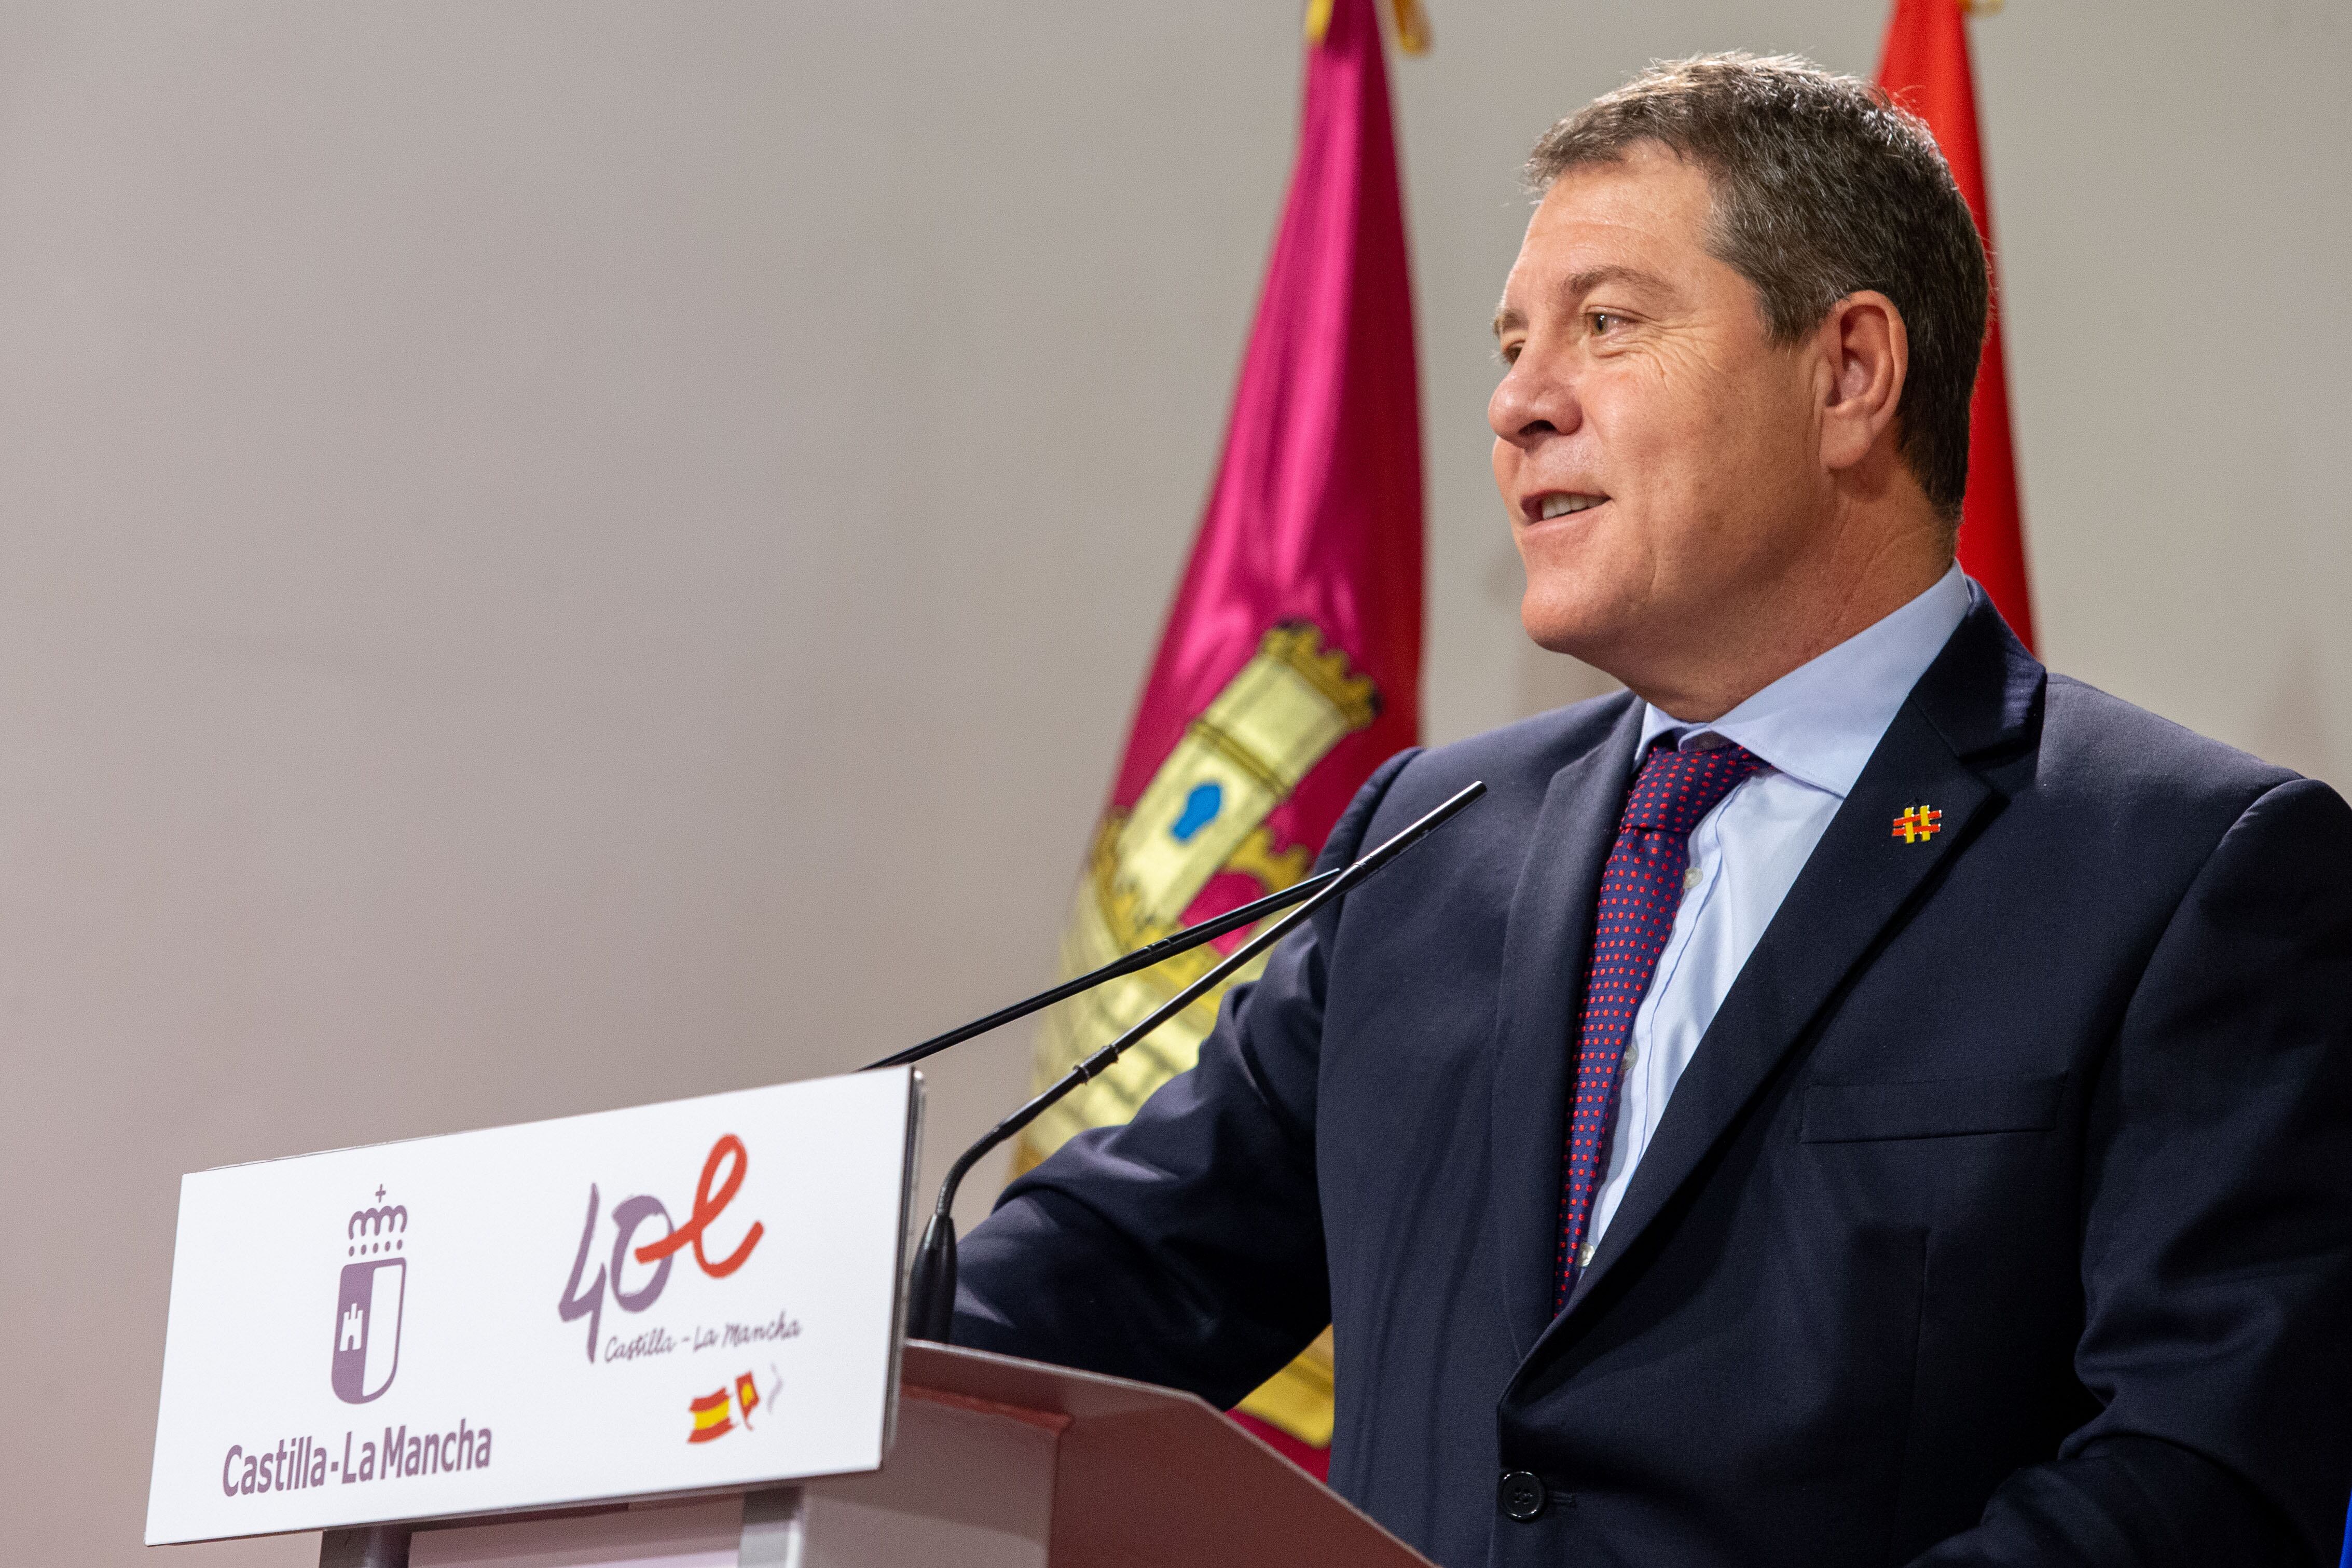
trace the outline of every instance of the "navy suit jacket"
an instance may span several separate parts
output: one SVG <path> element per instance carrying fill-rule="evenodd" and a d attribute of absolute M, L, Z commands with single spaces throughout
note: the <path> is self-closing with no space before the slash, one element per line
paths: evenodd
<path fill-rule="evenodd" d="M 1084 1134 L 1015 1184 L 963 1247 L 958 1342 L 1188 1388 L 1229 1405 L 1332 1322 L 1338 1356 L 1334 1487 L 1441 1564 L 1843 1565 L 2333 1563 L 2352 1467 L 2352 813 L 2331 789 L 2207 741 L 2077 682 L 2047 677 L 1981 596 L 1902 708 L 1720 1007 L 1566 1311 L 1550 1310 L 1570 1041 L 1598 878 L 1633 767 L 1641 704 L 1621 693 L 1382 766 L 1334 831 L 1325 861 L 1342 863 L 1476 778 L 1489 796 L 1276 952 L 1261 983 L 1231 995 L 1196 1069 L 1165 1085 L 1126 1128 Z M 1497 1507 L 1501 1471 L 1539 1476 L 1549 1501 L 1526 1522 Z M 1891 825 L 1912 804 L 1941 810 L 1941 831 L 1907 845 Z"/>

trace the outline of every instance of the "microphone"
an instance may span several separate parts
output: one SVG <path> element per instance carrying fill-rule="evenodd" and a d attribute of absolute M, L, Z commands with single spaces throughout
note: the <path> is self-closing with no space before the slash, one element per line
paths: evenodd
<path fill-rule="evenodd" d="M 1326 874 L 1321 886 L 1287 915 L 1249 941 L 1133 1027 L 1070 1068 L 1063 1078 L 995 1125 L 955 1161 L 943 1181 L 908 1280 L 908 1336 L 942 1343 L 950 1343 L 957 1271 L 956 1232 L 950 1210 L 961 1180 L 980 1159 L 1021 1131 L 1064 1097 L 1108 1068 L 1129 1048 L 1310 918 L 1324 906 L 1362 883 L 1486 793 L 1484 782 L 1475 782 L 1348 867 Z"/>
<path fill-rule="evenodd" d="M 1269 914 L 1307 900 L 1344 872 L 1335 868 L 1179 931 L 1127 954 L 1084 975 L 1069 980 L 983 1017 L 866 1065 L 860 1072 L 913 1063 L 1109 981 L 1161 963 Z"/>

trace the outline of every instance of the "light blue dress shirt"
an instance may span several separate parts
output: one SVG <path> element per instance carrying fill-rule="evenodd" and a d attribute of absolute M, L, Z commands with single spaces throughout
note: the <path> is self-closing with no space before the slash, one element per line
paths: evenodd
<path fill-rule="evenodd" d="M 1692 831 L 1683 899 L 1648 991 L 1634 1019 L 1621 1071 L 1619 1105 L 1607 1171 L 1587 1230 L 1583 1251 L 1589 1262 L 1661 1120 L 1673 1090 L 1738 974 L 1906 697 L 1963 618 L 1969 605 L 1969 584 L 1957 564 L 1925 593 L 1855 636 L 1775 681 L 1711 723 L 1685 722 L 1653 706 L 1644 714 L 1641 755 L 1656 736 L 1670 735 L 1683 751 L 1733 742 L 1769 764 L 1731 791 Z"/>

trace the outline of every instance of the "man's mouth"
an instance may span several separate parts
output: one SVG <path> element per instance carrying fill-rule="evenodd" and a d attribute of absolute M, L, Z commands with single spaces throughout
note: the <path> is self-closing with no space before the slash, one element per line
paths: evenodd
<path fill-rule="evenodd" d="M 1535 498 L 1525 509 L 1535 521 L 1545 521 L 1582 511 L 1601 504 L 1610 498 L 1601 495 L 1551 492 Z"/>

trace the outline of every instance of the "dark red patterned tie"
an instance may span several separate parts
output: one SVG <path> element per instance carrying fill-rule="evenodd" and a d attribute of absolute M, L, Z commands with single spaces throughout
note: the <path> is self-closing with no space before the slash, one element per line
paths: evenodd
<path fill-rule="evenodd" d="M 1564 1308 L 1581 1265 L 1580 1254 L 1598 1188 L 1605 1173 L 1617 1106 L 1619 1072 L 1633 1020 L 1651 983 L 1683 895 L 1690 832 L 1736 785 L 1768 764 L 1741 747 L 1727 743 L 1681 752 L 1663 738 L 1643 763 L 1623 809 L 1616 839 L 1602 870 L 1579 1029 L 1573 1097 L 1570 1111 L 1556 1270 L 1555 1313 Z"/>

